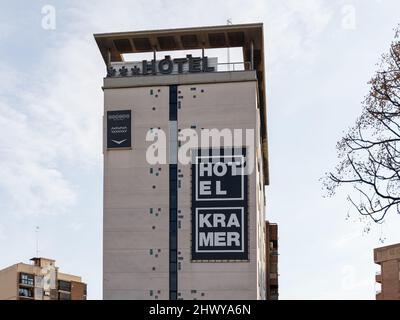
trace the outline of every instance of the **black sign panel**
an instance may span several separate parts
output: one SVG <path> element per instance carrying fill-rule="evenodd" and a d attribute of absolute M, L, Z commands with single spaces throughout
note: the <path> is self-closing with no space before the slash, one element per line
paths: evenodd
<path fill-rule="evenodd" d="M 192 260 L 248 260 L 248 226 L 247 203 L 247 190 L 248 176 L 246 172 L 246 149 L 230 149 L 229 153 L 224 150 L 220 150 L 218 155 L 213 154 L 211 149 L 205 156 L 198 151 L 193 155 L 192 172 Z"/>
<path fill-rule="evenodd" d="M 131 147 L 131 110 L 122 110 L 118 111 L 107 111 L 107 148 L 127 148 Z"/>

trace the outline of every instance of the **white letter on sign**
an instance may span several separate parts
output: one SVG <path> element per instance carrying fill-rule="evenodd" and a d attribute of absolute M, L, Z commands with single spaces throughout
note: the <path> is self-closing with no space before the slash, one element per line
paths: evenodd
<path fill-rule="evenodd" d="M 224 232 L 215 232 L 215 236 L 214 243 L 215 246 L 226 246 L 226 233 Z"/>
<path fill-rule="evenodd" d="M 224 214 L 220 214 L 216 213 L 218 214 L 214 214 L 214 220 L 213 225 L 214 227 L 218 227 L 219 224 L 222 227 L 226 227 L 225 219 L 225 215 Z"/>
<path fill-rule="evenodd" d="M 227 225 L 227 227 L 233 227 L 231 226 L 238 227 L 239 229 L 240 225 L 240 224 L 236 215 L 237 214 L 232 214 L 229 218 Z"/>
<path fill-rule="evenodd" d="M 200 232 L 199 235 L 199 246 L 213 246 L 213 233 L 211 232 L 207 233 L 207 236 L 205 232 Z"/>
<path fill-rule="evenodd" d="M 228 232 L 227 235 L 227 245 L 230 246 L 240 246 L 240 242 L 239 239 L 240 237 L 239 233 L 235 232 Z"/>
<path fill-rule="evenodd" d="M 207 176 L 212 176 L 212 163 L 210 162 L 200 162 L 199 165 L 200 170 L 200 175 L 201 177 L 205 176 L 205 173 L 207 173 Z"/>
<path fill-rule="evenodd" d="M 206 225 L 207 227 L 211 228 L 212 226 L 209 220 L 208 220 L 211 216 L 211 214 L 200 214 L 199 217 L 199 227 L 202 228 Z"/>
<path fill-rule="evenodd" d="M 225 190 L 221 190 L 221 181 L 217 181 L 216 184 L 216 194 L 219 195 L 226 195 L 227 193 L 227 191 Z"/>
<path fill-rule="evenodd" d="M 214 165 L 214 169 L 213 171 L 215 175 L 220 177 L 226 175 L 227 171 L 227 165 L 225 163 L 219 162 Z M 220 167 L 223 170 L 219 170 Z"/>
<path fill-rule="evenodd" d="M 200 195 L 211 195 L 211 181 L 200 181 Z"/>

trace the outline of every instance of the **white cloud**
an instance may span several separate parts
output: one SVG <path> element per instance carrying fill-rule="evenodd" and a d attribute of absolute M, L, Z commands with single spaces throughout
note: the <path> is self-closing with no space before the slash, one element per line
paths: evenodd
<path fill-rule="evenodd" d="M 67 211 L 76 201 L 78 196 L 76 188 L 70 180 L 69 173 L 78 170 L 87 171 L 100 166 L 101 160 L 102 95 L 101 86 L 101 76 L 104 72 L 94 59 L 88 58 L 87 54 L 92 56 L 99 55 L 92 36 L 70 34 L 61 36 L 62 40 L 43 52 L 41 63 L 31 70 L 30 74 L 19 74 L 14 70 L 7 69 L 5 73 L 9 79 L 8 84 L 0 97 L 0 174 L 0 187 L 10 200 L 8 205 L 12 211 L 18 214 L 55 214 Z"/>
<path fill-rule="evenodd" d="M 359 230 L 355 230 L 355 231 L 339 236 L 338 239 L 334 240 L 333 245 L 333 247 L 339 249 L 344 248 L 350 245 L 355 240 L 360 238 L 361 236 L 361 231 Z"/>
<path fill-rule="evenodd" d="M 0 40 L 4 40 L 3 41 L 10 37 L 15 31 L 15 26 L 9 23 L 2 17 L 0 17 Z"/>
<path fill-rule="evenodd" d="M 278 0 L 272 0 L 267 2 L 266 15 L 266 42 L 267 60 L 271 66 L 287 61 L 289 59 L 303 58 L 312 59 L 313 57 L 314 43 L 319 35 L 325 30 L 332 18 L 333 14 L 332 10 L 320 0 L 303 0 L 305 1 L 291 0 L 284 1 Z"/>
<path fill-rule="evenodd" d="M 75 197 L 74 191 L 72 185 L 66 181 L 62 173 L 55 167 L 50 162 L 55 159 L 55 154 L 58 150 L 51 150 L 52 146 L 47 144 L 48 138 L 41 133 L 35 131 L 28 116 L 22 112 L 7 106 L 0 104 L 0 144 L 2 147 L 0 151 L 0 185 L 10 201 L 10 209 L 17 214 L 30 214 L 53 213 L 63 212 L 70 205 L 74 203 Z"/>

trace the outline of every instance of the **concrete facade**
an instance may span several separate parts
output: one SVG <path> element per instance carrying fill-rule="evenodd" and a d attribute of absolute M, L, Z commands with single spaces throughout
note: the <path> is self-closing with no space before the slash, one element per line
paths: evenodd
<path fill-rule="evenodd" d="M 128 109 L 132 111 L 133 145 L 132 150 L 108 150 L 104 148 L 104 299 L 168 299 L 168 239 L 169 235 L 168 214 L 168 165 L 149 165 L 146 160 L 146 152 L 151 143 L 146 141 L 146 133 L 153 128 L 163 128 L 168 140 L 168 86 L 133 87 L 121 88 L 124 83 L 118 78 L 119 88 L 113 88 L 112 79 L 107 79 L 107 86 L 104 87 L 105 111 Z M 195 78 L 198 83 L 178 85 L 180 107 L 178 114 L 178 129 L 195 128 L 200 137 L 201 130 L 217 128 L 254 129 L 256 133 L 256 154 L 253 159 L 255 169 L 249 177 L 249 248 L 250 258 L 248 262 L 218 263 L 199 263 L 191 262 L 191 178 L 190 165 L 178 165 L 180 183 L 178 209 L 180 227 L 178 231 L 179 264 L 178 279 L 179 292 L 178 297 L 184 299 L 256 299 L 265 297 L 265 263 L 256 263 L 264 258 L 264 192 L 261 169 L 260 142 L 257 134 L 260 125 L 257 110 L 257 83 L 252 72 L 238 72 L 230 74 L 231 79 L 237 75 L 241 80 L 247 75 L 248 81 L 215 83 L 215 76 L 211 74 L 200 74 L 195 76 L 179 76 L 182 83 L 190 82 L 190 78 Z M 162 80 L 168 82 L 169 75 Z M 104 140 L 107 133 L 104 128 Z"/>
<path fill-rule="evenodd" d="M 400 300 L 400 244 L 383 247 L 374 249 L 374 262 L 380 265 L 381 269 L 376 275 L 376 282 L 381 285 L 381 290 L 377 291 L 376 298 L 378 300 Z"/>

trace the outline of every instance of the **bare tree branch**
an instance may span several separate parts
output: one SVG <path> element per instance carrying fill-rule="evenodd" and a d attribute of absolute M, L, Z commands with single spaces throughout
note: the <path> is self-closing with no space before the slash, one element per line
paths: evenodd
<path fill-rule="evenodd" d="M 363 103 L 363 110 L 361 115 L 357 120 L 355 124 L 337 145 L 338 155 L 340 161 L 334 171 L 327 174 L 324 183 L 329 195 L 333 195 L 339 186 L 352 185 L 356 194 L 361 198 L 357 202 L 349 194 L 348 199 L 360 215 L 370 217 L 374 222 L 379 223 L 383 221 L 389 212 L 400 214 L 400 24 L 395 31 L 395 38 L 391 45 L 389 53 L 382 55 L 379 69 L 369 83 L 371 88 Z"/>

